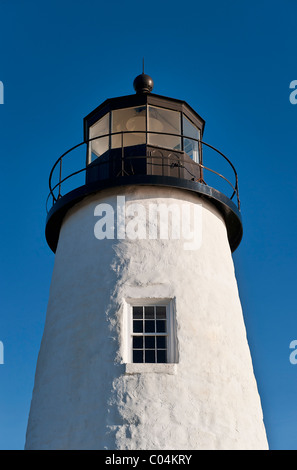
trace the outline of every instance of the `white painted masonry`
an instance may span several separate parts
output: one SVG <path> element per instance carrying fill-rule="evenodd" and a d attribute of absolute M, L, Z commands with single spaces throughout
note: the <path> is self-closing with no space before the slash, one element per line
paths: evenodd
<path fill-rule="evenodd" d="M 268 449 L 260 401 L 252 365 L 225 224 L 215 208 L 197 195 L 180 189 L 143 186 L 132 186 L 102 191 L 86 198 L 70 210 L 63 223 L 58 244 L 43 337 L 39 354 L 27 433 L 26 449 L 223 449 Z M 181 248 L 185 240 L 133 240 L 127 239 L 99 240 L 94 237 L 94 209 L 101 201 L 115 206 L 118 194 L 125 196 L 127 201 L 138 202 L 147 205 L 152 202 L 173 202 L 179 204 L 202 204 L 202 243 L 199 250 L 188 251 Z M 178 358 L 176 364 L 127 364 L 129 341 L 127 333 L 127 305 L 130 299 L 171 299 L 175 306 Z"/>

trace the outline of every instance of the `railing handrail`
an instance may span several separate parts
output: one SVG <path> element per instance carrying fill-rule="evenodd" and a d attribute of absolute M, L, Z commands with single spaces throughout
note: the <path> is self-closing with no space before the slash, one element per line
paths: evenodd
<path fill-rule="evenodd" d="M 118 135 L 122 135 L 122 151 L 124 147 L 123 144 L 123 135 L 128 134 L 153 134 L 167 136 L 177 137 L 194 141 L 201 145 L 204 145 L 213 150 L 224 158 L 231 167 L 234 173 L 235 179 L 235 186 L 223 175 L 209 168 L 202 164 L 201 155 L 200 156 L 200 162 L 192 162 L 202 168 L 215 174 L 226 181 L 232 188 L 233 192 L 230 198 L 231 200 L 236 193 L 237 198 L 238 208 L 240 211 L 240 204 L 238 186 L 238 176 L 235 168 L 231 161 L 218 149 L 208 143 L 190 136 L 174 133 L 169 133 L 156 131 L 140 130 L 135 130 L 131 131 L 123 131 L 111 132 L 82 141 L 69 149 L 65 152 L 57 159 L 52 168 L 49 177 L 49 188 L 50 192 L 48 195 L 46 202 L 46 206 L 51 195 L 53 199 L 53 204 L 58 201 L 53 192 L 59 186 L 59 194 L 58 198 L 61 197 L 61 185 L 70 178 L 88 169 L 89 163 L 86 162 L 84 167 L 68 175 L 64 178 L 62 178 L 62 162 L 65 157 L 72 152 L 83 145 L 87 145 L 92 141 Z M 54 171 L 60 162 L 60 174 L 58 183 L 52 186 L 52 180 Z M 96 164 L 101 165 L 108 162 L 106 161 L 100 161 Z M 139 158 L 146 158 L 149 156 L 139 156 Z M 160 156 L 154 156 L 154 158 L 164 158 Z M 179 151 L 174 149 L 167 149 L 173 151 Z M 128 158 L 137 158 L 134 156 L 132 157 L 125 157 Z"/>

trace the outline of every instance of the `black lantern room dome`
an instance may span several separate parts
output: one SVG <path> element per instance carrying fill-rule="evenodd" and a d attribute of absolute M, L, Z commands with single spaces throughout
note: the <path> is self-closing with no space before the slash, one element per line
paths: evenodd
<path fill-rule="evenodd" d="M 224 154 L 205 142 L 203 137 L 205 125 L 204 120 L 187 102 L 152 93 L 154 82 L 149 75 L 142 73 L 135 78 L 133 84 L 136 94 L 107 99 L 84 118 L 84 140 L 63 154 L 55 163 L 50 174 L 50 192 L 47 202 L 53 205 L 48 211 L 46 226 L 46 238 L 52 250 L 56 250 L 60 229 L 65 215 L 71 207 L 86 196 L 111 187 L 131 185 L 146 185 L 178 188 L 196 193 L 201 197 L 210 201 L 221 213 L 225 221 L 231 250 L 235 250 L 242 239 L 242 228 L 237 176 L 236 170 L 231 162 Z M 80 162 L 77 167 L 65 173 L 65 168 L 70 161 Z M 219 163 L 227 164 L 228 176 L 223 171 Z M 79 149 L 81 156 L 74 155 Z"/>

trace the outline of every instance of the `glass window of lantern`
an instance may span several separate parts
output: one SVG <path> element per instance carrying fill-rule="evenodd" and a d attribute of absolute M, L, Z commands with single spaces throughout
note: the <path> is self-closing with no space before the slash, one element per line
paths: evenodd
<path fill-rule="evenodd" d="M 181 138 L 178 136 L 171 136 L 165 134 L 181 134 L 181 120 L 179 112 L 159 107 L 149 106 L 148 109 L 148 143 L 155 146 L 168 148 L 177 150 L 181 150 Z M 154 134 L 154 132 L 160 132 L 163 134 Z"/>
<path fill-rule="evenodd" d="M 141 132 L 134 133 L 130 131 L 146 131 L 146 109 L 145 105 L 140 107 L 137 107 L 120 109 L 112 111 L 112 120 L 111 133 L 122 132 L 124 133 L 122 134 L 113 135 L 111 141 L 111 147 L 114 148 L 126 147 L 138 145 L 146 143 L 146 137 L 145 133 L 139 133 Z"/>
<path fill-rule="evenodd" d="M 109 148 L 109 136 L 107 136 L 92 140 L 89 144 L 89 162 L 92 162 L 106 152 Z M 89 139 L 96 137 L 105 136 L 103 135 L 109 134 L 109 112 L 89 128 Z"/>
<path fill-rule="evenodd" d="M 196 162 L 199 163 L 199 145 L 197 141 L 191 139 L 200 139 L 200 132 L 198 128 L 194 126 L 188 118 L 183 115 L 183 137 L 183 148 L 186 153 Z"/>

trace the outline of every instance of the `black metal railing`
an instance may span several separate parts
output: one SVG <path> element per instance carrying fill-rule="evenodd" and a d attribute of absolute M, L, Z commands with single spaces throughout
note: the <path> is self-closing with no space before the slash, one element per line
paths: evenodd
<path fill-rule="evenodd" d="M 135 173 L 133 167 L 136 161 L 145 161 L 153 167 L 159 167 L 158 171 L 158 175 L 174 176 L 185 179 L 189 179 L 193 181 L 213 187 L 220 190 L 219 185 L 210 181 L 209 175 L 214 175 L 226 183 L 231 188 L 232 192 L 228 199 L 232 200 L 236 195 L 236 204 L 240 211 L 240 203 L 238 187 L 238 176 L 235 168 L 231 161 L 220 151 L 206 142 L 194 138 L 179 134 L 159 132 L 141 131 L 122 131 L 98 136 L 82 142 L 69 149 L 65 153 L 60 156 L 53 166 L 49 178 L 49 194 L 46 201 L 47 212 L 62 196 L 79 186 L 74 181 L 74 177 L 88 171 L 92 167 L 104 168 L 104 166 L 110 165 L 121 162 L 119 172 L 106 179 L 117 179 L 123 176 L 133 176 Z M 198 149 L 199 162 L 195 162 L 188 157 L 186 161 L 180 157 L 181 154 L 188 155 L 181 149 L 167 149 L 158 147 L 153 144 L 148 144 L 148 135 L 155 134 L 166 136 L 179 137 L 182 144 L 184 139 L 190 140 L 197 143 Z M 93 141 L 100 139 L 110 138 L 117 135 L 121 135 L 121 146 L 117 155 L 106 152 L 105 158 L 98 157 L 94 162 L 90 162 L 88 156 L 88 145 Z M 126 134 L 142 134 L 146 136 L 146 145 L 157 150 L 153 156 L 151 150 L 144 155 L 127 155 L 126 149 L 129 148 L 124 146 L 124 138 Z M 224 170 L 228 171 L 228 178 L 230 171 L 234 181 L 232 184 L 222 171 L 218 171 L 205 164 L 209 158 L 209 154 L 205 156 L 205 150 L 212 152 L 212 156 L 221 156 L 226 166 Z M 64 164 L 77 149 L 85 149 L 83 155 L 71 161 L 74 167 L 65 172 L 64 168 Z M 217 159 L 214 166 L 218 169 L 219 163 Z M 83 157 L 85 165 L 81 167 L 81 161 Z M 49 207 L 50 199 L 53 204 Z M 68 185 L 72 180 L 72 187 Z M 159 155 L 155 155 L 158 151 Z M 66 173 L 65 177 L 62 173 Z M 82 183 L 85 184 L 86 180 Z"/>

